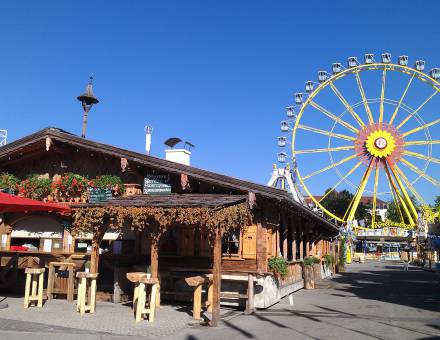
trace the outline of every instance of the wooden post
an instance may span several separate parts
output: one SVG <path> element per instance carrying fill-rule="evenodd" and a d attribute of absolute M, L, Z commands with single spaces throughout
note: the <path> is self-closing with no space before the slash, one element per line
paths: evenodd
<path fill-rule="evenodd" d="M 296 260 L 297 246 L 296 242 L 297 236 L 297 228 L 292 219 L 289 219 L 290 230 L 291 240 L 291 259 L 292 261 Z"/>
<path fill-rule="evenodd" d="M 213 248 L 213 285 L 212 308 L 212 317 L 210 326 L 217 327 L 220 319 L 220 303 L 221 281 L 221 232 L 220 227 L 217 227 L 214 237 Z"/>
<path fill-rule="evenodd" d="M 300 256 L 300 260 L 303 260 L 304 258 L 304 236 L 303 227 L 301 226 L 299 226 L 299 244 Z"/>
<path fill-rule="evenodd" d="M 48 275 L 47 292 L 47 298 L 48 300 L 53 299 L 53 292 L 52 294 L 53 289 L 55 273 L 55 268 L 50 262 L 49 267 Z"/>
<path fill-rule="evenodd" d="M 194 291 L 193 304 L 193 315 L 194 319 L 199 320 L 201 319 L 201 309 L 202 289 L 202 284 L 199 284 L 201 285 L 196 286 Z"/>
<path fill-rule="evenodd" d="M 267 248 L 268 246 L 267 233 L 267 229 L 260 223 L 262 222 L 257 222 L 256 241 L 257 246 L 256 251 L 256 264 L 257 272 L 262 273 L 267 272 L 268 254 Z"/>
<path fill-rule="evenodd" d="M 254 283 L 253 276 L 250 272 L 248 275 L 248 281 L 247 298 L 246 309 L 245 314 L 249 314 L 247 315 L 254 313 Z"/>
<path fill-rule="evenodd" d="M 151 253 L 150 257 L 151 263 L 151 270 L 152 278 L 159 279 L 158 275 L 159 259 L 158 260 L 159 252 L 159 237 L 160 236 L 156 235 L 152 237 L 151 246 Z M 160 291 L 161 287 L 160 286 L 160 280 L 156 287 L 155 297 L 156 297 L 155 307 L 160 307 L 160 295 L 161 297 Z"/>
<path fill-rule="evenodd" d="M 69 266 L 68 269 L 68 284 L 67 297 L 67 301 L 69 302 L 73 302 L 74 296 L 74 270 L 73 266 Z"/>

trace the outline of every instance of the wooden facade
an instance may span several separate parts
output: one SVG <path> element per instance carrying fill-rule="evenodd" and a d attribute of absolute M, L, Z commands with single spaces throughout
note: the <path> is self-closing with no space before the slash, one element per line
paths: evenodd
<path fill-rule="evenodd" d="M 226 228 L 205 228 L 210 221 L 194 224 L 180 220 L 176 223 L 169 224 L 158 233 L 152 234 L 151 229 L 154 222 L 154 215 L 145 228 L 135 228 L 131 225 L 119 225 L 117 229 L 103 228 L 101 234 L 91 227 L 88 232 L 76 233 L 71 218 L 47 213 L 4 215 L 0 226 L 1 246 L 1 265 L 4 270 L 14 265 L 22 268 L 46 266 L 47 261 L 76 260 L 79 266 L 85 266 L 91 258 L 91 270 L 100 272 L 98 289 L 111 292 L 114 300 L 118 300 L 129 289 L 129 283 L 124 279 L 126 271 L 143 270 L 150 264 L 154 277 L 161 276 L 163 297 L 176 291 L 182 283 L 181 278 L 189 272 L 213 272 L 215 299 L 220 299 L 220 277 L 228 273 L 253 273 L 257 275 L 269 275 L 268 260 L 274 256 L 282 256 L 289 261 L 289 274 L 281 284 L 286 285 L 302 279 L 301 260 L 308 255 L 322 256 L 330 252 L 330 239 L 337 234 L 336 226 L 294 201 L 286 191 L 252 183 L 192 167 L 175 163 L 83 139 L 59 129 L 49 128 L 0 147 L 0 173 L 6 172 L 22 178 L 30 174 L 40 174 L 50 179 L 68 172 L 76 173 L 89 178 L 101 175 L 115 175 L 122 179 L 127 189 L 124 196 L 101 204 L 82 203 L 71 206 L 77 211 L 84 209 L 137 208 L 175 209 L 206 209 L 208 214 L 227 208 L 245 204 L 249 213 L 249 224 L 235 228 L 232 224 Z M 148 174 L 162 174 L 170 176 L 171 194 L 157 196 L 141 195 L 144 178 Z M 33 252 L 17 250 L 23 240 L 36 246 Z M 218 306 L 219 301 L 214 301 L 214 305 Z"/>

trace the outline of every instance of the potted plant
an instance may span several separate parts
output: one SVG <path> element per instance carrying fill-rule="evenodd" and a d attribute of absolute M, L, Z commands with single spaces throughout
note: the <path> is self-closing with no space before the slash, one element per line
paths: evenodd
<path fill-rule="evenodd" d="M 86 261 L 84 264 L 85 272 L 89 272 L 90 271 L 91 263 L 90 261 Z"/>
<path fill-rule="evenodd" d="M 17 190 L 17 187 L 20 181 L 17 177 L 11 174 L 3 172 L 4 173 L 0 173 L 0 191 L 2 191 L 8 193 L 15 194 Z"/>
<path fill-rule="evenodd" d="M 123 195 L 125 191 L 125 187 L 123 182 L 120 177 L 116 176 L 108 175 L 103 175 L 97 177 L 89 182 L 89 186 L 96 188 L 106 189 L 107 188 L 112 190 L 112 196 L 121 196 Z"/>
<path fill-rule="evenodd" d="M 148 265 L 146 271 L 147 280 L 148 279 L 152 278 L 151 277 L 151 265 Z"/>
<path fill-rule="evenodd" d="M 273 272 L 276 278 L 278 279 L 282 278 L 283 280 L 288 274 L 288 262 L 282 257 L 271 257 L 268 262 L 268 266 L 269 270 Z"/>
<path fill-rule="evenodd" d="M 313 256 L 309 256 L 305 257 L 303 262 L 304 266 L 304 288 L 307 289 L 314 289 L 315 277 L 314 269 L 314 265 L 320 262 L 321 261 L 317 258 Z"/>
<path fill-rule="evenodd" d="M 324 261 L 326 268 L 326 270 L 330 270 L 330 275 L 335 263 L 335 260 L 333 255 L 331 254 L 325 254 L 324 257 Z"/>

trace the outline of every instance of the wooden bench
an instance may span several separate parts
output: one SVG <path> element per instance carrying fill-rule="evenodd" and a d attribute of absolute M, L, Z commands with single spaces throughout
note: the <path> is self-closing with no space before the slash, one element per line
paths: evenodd
<path fill-rule="evenodd" d="M 208 312 L 212 312 L 213 287 L 212 274 L 208 274 L 202 276 L 202 275 L 185 278 L 186 283 L 191 287 L 193 287 L 193 318 L 197 320 L 201 319 L 202 295 L 202 289 L 204 284 L 208 284 L 208 300 L 205 305 Z M 246 299 L 246 308 L 245 313 L 250 314 L 254 312 L 254 284 L 255 278 L 250 272 L 247 277 L 248 286 L 246 295 L 234 292 L 220 292 L 220 299 Z M 222 280 L 245 281 L 245 278 L 241 278 L 231 275 L 222 275 Z"/>
<path fill-rule="evenodd" d="M 53 299 L 53 294 L 66 294 L 68 302 L 73 302 L 74 294 L 74 275 L 75 263 L 71 262 L 50 262 L 49 265 L 48 277 L 47 290 L 47 295 L 48 299 Z M 68 278 L 59 278 L 58 282 L 63 284 L 57 287 L 56 286 L 56 271 L 57 267 L 60 270 L 68 270 Z"/>

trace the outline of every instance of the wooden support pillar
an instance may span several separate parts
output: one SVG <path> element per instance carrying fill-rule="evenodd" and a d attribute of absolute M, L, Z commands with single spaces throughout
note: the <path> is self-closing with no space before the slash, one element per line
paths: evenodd
<path fill-rule="evenodd" d="M 221 281 L 221 231 L 219 226 L 215 232 L 213 243 L 213 281 L 212 304 L 212 317 L 210 326 L 217 327 L 220 320 L 220 303 Z"/>
<path fill-rule="evenodd" d="M 282 234 L 280 239 L 282 240 L 282 252 L 283 258 L 287 260 L 288 256 L 288 221 L 285 215 L 283 213 L 280 220 L 282 228 Z"/>
<path fill-rule="evenodd" d="M 299 237 L 299 246 L 300 260 L 303 260 L 304 258 L 304 232 L 303 227 L 302 225 L 298 225 Z"/>
<path fill-rule="evenodd" d="M 267 272 L 268 258 L 268 249 L 267 230 L 259 220 L 257 223 L 256 239 L 257 237 L 256 260 L 256 267 L 258 272 L 261 273 Z"/>
<path fill-rule="evenodd" d="M 100 240 L 99 236 L 95 236 L 95 234 L 92 240 L 92 248 L 91 257 L 90 272 L 93 273 L 98 273 L 99 263 L 99 254 Z"/>
<path fill-rule="evenodd" d="M 292 256 L 291 260 L 296 260 L 297 246 L 296 242 L 297 236 L 297 227 L 292 219 L 289 219 L 290 232 L 291 238 L 290 237 L 291 243 L 291 250 Z"/>
<path fill-rule="evenodd" d="M 158 260 L 158 256 L 159 240 L 155 237 L 152 238 L 151 247 L 151 252 L 150 256 L 151 266 L 151 272 L 152 278 L 158 278 L 158 264 L 159 266 Z"/>

